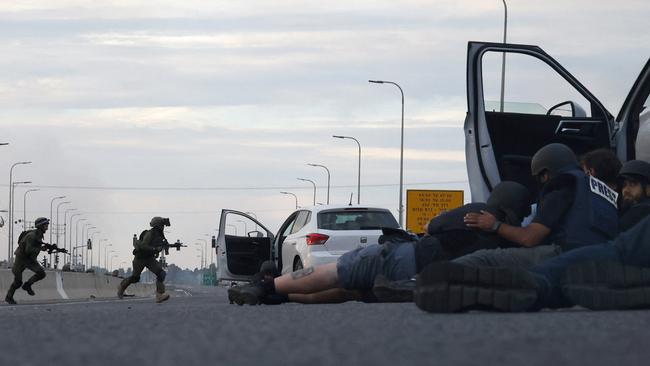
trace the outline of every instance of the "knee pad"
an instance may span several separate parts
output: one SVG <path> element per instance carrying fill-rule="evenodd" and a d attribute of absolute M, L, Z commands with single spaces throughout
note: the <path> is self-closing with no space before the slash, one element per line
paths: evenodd
<path fill-rule="evenodd" d="M 157 276 L 157 278 L 160 282 L 164 282 L 164 281 L 166 277 L 166 272 L 163 270 L 161 270 Z"/>

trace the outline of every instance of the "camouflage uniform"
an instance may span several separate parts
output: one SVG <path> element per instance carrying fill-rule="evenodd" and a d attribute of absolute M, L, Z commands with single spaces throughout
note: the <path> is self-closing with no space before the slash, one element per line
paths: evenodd
<path fill-rule="evenodd" d="M 40 227 L 29 231 L 19 240 L 19 245 L 15 252 L 15 259 L 12 268 L 12 272 L 14 275 L 14 280 L 7 293 L 5 300 L 10 303 L 14 303 L 13 296 L 16 290 L 22 286 L 30 295 L 34 295 L 31 289 L 32 284 L 46 277 L 44 269 L 38 262 L 37 258 L 42 249 L 43 239 L 45 231 Z M 25 269 L 29 269 L 35 273 L 28 281 L 23 284 L 22 279 L 22 273 Z"/>
<path fill-rule="evenodd" d="M 131 276 L 124 279 L 120 285 L 120 292 L 117 293 L 119 297 L 130 284 L 139 282 L 141 274 L 145 267 L 157 276 L 156 287 L 156 292 L 164 295 L 165 289 L 164 281 L 166 274 L 158 260 L 156 258 L 167 242 L 162 227 L 154 227 L 146 232 L 138 243 L 137 247 L 133 251 L 134 256 L 133 263 L 133 271 Z"/>

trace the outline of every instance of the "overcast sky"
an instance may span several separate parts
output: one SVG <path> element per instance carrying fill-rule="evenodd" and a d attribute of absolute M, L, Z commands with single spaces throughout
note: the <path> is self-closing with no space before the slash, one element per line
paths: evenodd
<path fill-rule="evenodd" d="M 333 139 L 332 134 L 354 135 L 362 144 L 362 203 L 398 209 L 400 93 L 395 86 L 368 84 L 368 78 L 397 81 L 405 91 L 405 188 L 436 189 L 467 189 L 462 124 L 466 112 L 465 81 L 466 48 L 468 40 L 500 42 L 503 36 L 503 3 L 497 0 L 310 1 L 306 0 L 176 1 L 82 0 L 0 1 L 0 141 L 11 145 L 0 147 L 0 172 L 5 172 L 0 198 L 0 209 L 7 209 L 10 165 L 28 159 L 33 164 L 14 168 L 15 181 L 30 180 L 40 191 L 28 193 L 27 220 L 49 215 L 51 198 L 64 194 L 71 203 L 60 207 L 61 218 L 66 208 L 76 208 L 100 233 L 93 237 L 107 239 L 116 249 L 115 263 L 131 260 L 131 236 L 146 228 L 152 215 L 171 217 L 168 239 L 192 243 L 215 233 L 221 208 L 252 211 L 273 232 L 294 209 L 294 198 L 278 193 L 285 190 L 297 193 L 301 205 L 311 204 L 312 187 L 296 177 L 312 179 L 318 183 L 317 202 L 326 202 L 326 173 L 306 163 L 326 164 L 332 174 L 331 203 L 346 203 L 356 191 L 357 149 L 354 141 Z M 592 91 L 614 115 L 648 56 L 650 3 L 646 0 L 605 1 L 591 0 L 537 2 L 509 0 L 508 42 L 540 45 Z M 192 249 L 172 254 L 170 261 L 185 267 L 198 267 L 197 252 Z M 22 218 L 25 187 L 16 188 L 16 218 Z M 0 230 L 0 258 L 7 258 L 7 225 Z"/>

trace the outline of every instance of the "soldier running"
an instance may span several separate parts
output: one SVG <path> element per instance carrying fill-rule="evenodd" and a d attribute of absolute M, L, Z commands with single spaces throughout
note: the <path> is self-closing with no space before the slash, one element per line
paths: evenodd
<path fill-rule="evenodd" d="M 145 267 L 157 276 L 156 286 L 156 302 L 160 303 L 169 299 L 170 295 L 165 293 L 165 287 L 164 282 L 166 274 L 157 258 L 158 254 L 162 251 L 164 247 L 169 245 L 164 235 L 164 226 L 170 226 L 169 218 L 153 217 L 150 222 L 151 229 L 143 231 L 138 240 L 134 240 L 134 248 L 133 271 L 131 276 L 124 279 L 120 284 L 118 288 L 117 296 L 122 299 L 126 289 L 130 284 L 139 282 L 141 274 Z"/>

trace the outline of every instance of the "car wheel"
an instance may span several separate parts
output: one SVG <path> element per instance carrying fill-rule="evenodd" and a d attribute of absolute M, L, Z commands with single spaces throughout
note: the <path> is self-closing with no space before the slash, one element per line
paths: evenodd
<path fill-rule="evenodd" d="M 298 257 L 295 258 L 293 266 L 293 271 L 297 271 L 303 269 L 303 264 L 300 258 Z"/>

